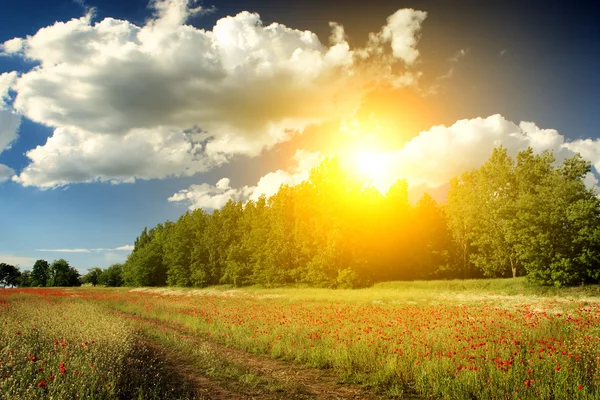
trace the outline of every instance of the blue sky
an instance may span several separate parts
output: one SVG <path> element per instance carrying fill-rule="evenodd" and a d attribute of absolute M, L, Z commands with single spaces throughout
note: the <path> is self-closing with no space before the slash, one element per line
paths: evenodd
<path fill-rule="evenodd" d="M 481 164 L 495 145 L 502 144 L 514 153 L 530 145 L 537 151 L 551 149 L 561 158 L 578 152 L 600 168 L 600 112 L 600 30 L 595 7 L 587 2 L 376 1 L 366 2 L 258 2 L 206 2 L 202 5 L 185 0 L 107 1 L 48 0 L 37 2 L 14 2 L 3 6 L 4 19 L 0 31 L 0 143 L 0 251 L 0 260 L 29 268 L 35 260 L 65 258 L 81 271 L 123 261 L 141 228 L 177 218 L 190 207 L 219 208 L 229 199 L 246 201 L 275 191 L 281 183 L 298 184 L 324 156 L 336 155 L 349 160 L 366 149 L 379 160 L 385 160 L 385 176 L 370 177 L 382 192 L 394 179 L 407 179 L 415 197 L 426 191 L 442 199 L 448 178 Z M 598 184 L 594 173 L 587 179 L 590 186 Z"/>

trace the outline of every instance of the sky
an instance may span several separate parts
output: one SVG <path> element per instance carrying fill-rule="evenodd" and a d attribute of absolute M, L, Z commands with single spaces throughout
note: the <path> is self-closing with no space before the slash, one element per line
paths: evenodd
<path fill-rule="evenodd" d="M 530 146 L 537 152 L 552 150 L 559 161 L 579 153 L 595 167 L 585 180 L 591 188 L 597 186 L 600 167 L 600 26 L 595 2 L 573 1 L 358 1 L 304 1 L 300 2 L 157 0 L 44 0 L 3 4 L 0 42 L 0 260 L 28 270 L 36 260 L 65 258 L 80 271 L 124 261 L 143 227 L 178 218 L 190 208 L 219 209 L 228 199 L 247 201 L 275 193 L 281 184 L 295 185 L 307 179 L 309 171 L 325 157 L 338 155 L 383 192 L 397 179 L 407 179 L 414 200 L 426 191 L 442 202 L 451 178 L 483 164 L 495 146 L 502 145 L 513 155 Z"/>

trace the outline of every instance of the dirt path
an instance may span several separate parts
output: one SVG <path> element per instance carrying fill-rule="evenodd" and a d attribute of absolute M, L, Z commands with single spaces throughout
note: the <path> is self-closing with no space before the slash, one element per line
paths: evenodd
<path fill-rule="evenodd" d="M 225 386 L 210 378 L 198 374 L 198 369 L 185 360 L 185 355 L 179 355 L 173 349 L 162 347 L 161 349 L 172 362 L 177 365 L 178 374 L 197 387 L 204 398 L 213 400 L 230 399 L 305 399 L 336 400 L 340 399 L 373 400 L 384 398 L 373 393 L 366 392 L 359 385 L 351 384 L 339 384 L 337 376 L 330 370 L 322 370 L 281 361 L 231 348 L 195 334 L 181 325 L 156 320 L 144 319 L 164 332 L 179 336 L 184 336 L 196 346 L 205 346 L 219 357 L 246 368 L 257 375 L 280 382 L 284 391 L 267 393 L 243 387 L 237 383 L 226 382 Z M 157 342 L 148 345 L 161 346 Z M 410 400 L 416 397 L 402 397 Z M 139 316 L 132 317 L 139 321 Z"/>
<path fill-rule="evenodd" d="M 175 377 L 173 377 L 188 388 L 192 388 L 196 398 L 207 400 L 233 400 L 252 399 L 253 397 L 225 389 L 215 381 L 203 376 L 198 373 L 193 366 L 188 364 L 182 356 L 161 346 L 151 339 L 145 338 L 141 344 L 166 361 Z"/>

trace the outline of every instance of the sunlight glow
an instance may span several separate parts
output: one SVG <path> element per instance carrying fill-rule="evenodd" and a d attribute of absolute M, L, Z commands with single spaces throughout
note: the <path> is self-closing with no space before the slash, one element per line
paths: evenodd
<path fill-rule="evenodd" d="M 385 157 L 373 151 L 367 150 L 361 150 L 356 152 L 354 159 L 355 168 L 359 174 L 370 180 L 375 180 L 382 177 L 386 172 Z"/>
<path fill-rule="evenodd" d="M 392 172 L 392 168 L 390 154 L 386 152 L 377 150 L 370 148 L 364 148 L 353 151 L 350 155 L 349 164 L 357 178 L 364 182 L 366 186 L 373 186 L 382 193 L 386 193 L 389 188 L 395 179 Z"/>

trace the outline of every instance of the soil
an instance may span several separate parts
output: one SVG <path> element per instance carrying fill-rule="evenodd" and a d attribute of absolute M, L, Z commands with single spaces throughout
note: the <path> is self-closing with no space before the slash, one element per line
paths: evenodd
<path fill-rule="evenodd" d="M 172 369 L 177 372 L 178 377 L 188 385 L 195 387 L 198 398 L 210 400 L 265 399 L 284 399 L 288 400 L 303 399 L 335 400 L 344 399 L 373 400 L 386 398 L 368 391 L 359 385 L 346 383 L 340 384 L 339 379 L 332 370 L 323 370 L 286 362 L 228 347 L 201 335 L 195 334 L 182 326 L 157 320 L 143 319 L 156 326 L 164 332 L 187 337 L 187 339 L 202 346 L 206 346 L 215 354 L 231 363 L 244 367 L 255 374 L 281 384 L 277 386 L 279 391 L 270 391 L 263 388 L 245 385 L 241 382 L 221 382 L 217 379 L 205 376 L 190 360 L 188 355 L 179 353 L 177 349 L 162 346 L 157 342 L 145 337 L 145 345 L 161 352 L 166 361 L 176 367 Z M 402 398 L 417 399 L 411 396 Z M 135 316 L 136 321 L 141 319 Z"/>

